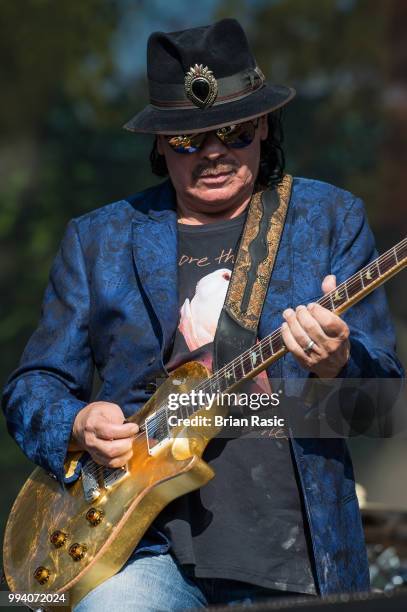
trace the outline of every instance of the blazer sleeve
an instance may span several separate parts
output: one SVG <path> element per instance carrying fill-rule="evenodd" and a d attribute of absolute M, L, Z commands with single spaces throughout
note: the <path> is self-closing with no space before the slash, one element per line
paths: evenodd
<path fill-rule="evenodd" d="M 376 436 L 388 436 L 392 434 L 392 409 L 403 387 L 404 370 L 396 354 L 395 335 L 389 312 L 384 287 L 379 287 L 342 315 L 350 330 L 350 357 L 347 363 L 337 375 L 337 385 L 310 374 L 305 391 L 307 414 L 306 422 L 310 438 L 319 435 L 321 422 L 327 427 L 328 437 L 347 436 L 350 432 Z M 374 238 L 368 223 L 363 202 L 355 197 L 343 215 L 343 207 L 338 212 L 330 251 L 331 271 L 339 284 L 357 272 L 378 256 L 375 246 Z M 303 405 L 294 406 L 298 411 L 298 422 L 304 427 Z"/>
<path fill-rule="evenodd" d="M 89 309 L 89 289 L 84 259 L 76 224 L 73 219 L 68 225 L 59 250 L 53 264 L 43 301 L 40 323 L 24 350 L 18 369 L 12 373 L 4 389 L 2 404 L 9 432 L 28 458 L 54 476 L 60 483 L 67 482 L 64 466 L 73 423 L 76 415 L 90 400 L 93 378 L 94 366 L 88 333 Z"/>
<path fill-rule="evenodd" d="M 351 346 L 350 359 L 339 375 L 344 378 L 398 378 L 404 375 L 403 368 L 395 353 L 395 335 L 388 308 L 384 287 L 380 287 L 348 310 L 343 316 L 350 329 L 350 340 Z M 378 256 L 375 246 L 374 238 L 368 223 L 363 202 L 356 197 L 344 217 L 331 252 L 331 272 L 336 275 L 338 285 Z"/>

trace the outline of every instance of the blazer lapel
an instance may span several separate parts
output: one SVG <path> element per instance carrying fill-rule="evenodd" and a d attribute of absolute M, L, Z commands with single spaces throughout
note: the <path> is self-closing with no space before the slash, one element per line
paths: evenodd
<path fill-rule="evenodd" d="M 146 215 L 139 215 L 132 222 L 132 239 L 134 263 L 142 286 L 161 327 L 162 336 L 161 341 L 166 349 L 177 327 L 179 315 L 177 276 L 177 223 L 176 212 L 172 210 L 165 210 L 161 211 L 151 211 Z"/>

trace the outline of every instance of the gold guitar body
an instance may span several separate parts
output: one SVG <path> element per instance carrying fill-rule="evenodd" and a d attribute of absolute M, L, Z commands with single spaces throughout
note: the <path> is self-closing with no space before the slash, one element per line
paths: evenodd
<path fill-rule="evenodd" d="M 6 528 L 4 542 L 4 570 L 10 590 L 34 593 L 69 593 L 69 610 L 95 587 L 114 574 L 123 566 L 154 519 L 170 501 L 204 485 L 214 476 L 214 472 L 201 458 L 206 445 L 218 432 L 220 428 L 210 428 L 179 428 L 170 442 L 162 446 L 156 453 L 149 454 L 146 435 L 136 435 L 133 447 L 133 456 L 128 465 L 128 474 L 111 488 L 102 489 L 100 496 L 92 503 L 85 500 L 81 478 L 64 489 L 41 468 L 35 469 L 20 492 L 13 506 Z M 191 362 L 174 371 L 139 412 L 130 419 L 140 425 L 165 402 L 170 393 L 181 393 L 190 391 L 201 381 L 209 377 L 209 371 L 199 363 Z M 223 414 L 222 407 L 213 405 L 210 410 L 202 409 L 195 413 L 208 415 Z M 38 579 L 38 568 L 43 568 L 43 577 L 48 579 L 41 585 Z M 86 515 L 93 507 L 97 511 L 90 515 L 94 520 L 92 525 Z M 52 605 L 44 605 L 45 609 L 52 609 Z M 100 515 L 101 521 L 95 520 Z"/>

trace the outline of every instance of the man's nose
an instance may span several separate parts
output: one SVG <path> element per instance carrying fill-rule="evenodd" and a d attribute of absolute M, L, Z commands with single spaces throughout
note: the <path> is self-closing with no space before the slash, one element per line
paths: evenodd
<path fill-rule="evenodd" d="M 202 156 L 210 160 L 214 160 L 220 157 L 225 155 L 227 152 L 227 148 L 216 135 L 212 131 L 205 139 L 204 144 L 202 150 Z"/>

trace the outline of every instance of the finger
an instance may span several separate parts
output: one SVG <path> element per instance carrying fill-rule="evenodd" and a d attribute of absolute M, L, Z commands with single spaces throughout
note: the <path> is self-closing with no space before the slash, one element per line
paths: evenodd
<path fill-rule="evenodd" d="M 110 459 L 118 457 L 124 454 L 129 452 L 132 448 L 133 444 L 133 440 L 128 438 L 126 439 L 113 440 L 113 441 L 100 440 L 99 438 L 93 437 L 93 440 L 89 440 L 89 448 Z"/>
<path fill-rule="evenodd" d="M 336 276 L 331 274 L 332 275 L 327 275 L 323 280 L 321 286 L 323 293 L 326 294 L 332 291 L 336 288 Z"/>
<path fill-rule="evenodd" d="M 131 458 L 134 452 L 130 451 L 112 459 L 101 453 L 96 451 L 91 453 L 92 459 L 98 464 L 106 467 L 113 468 L 118 468 L 123 467 Z"/>
<path fill-rule="evenodd" d="M 129 452 L 119 457 L 112 459 L 107 462 L 107 467 L 116 469 L 125 466 L 127 462 L 131 459 L 133 455 L 132 451 Z"/>
<path fill-rule="evenodd" d="M 302 348 L 295 339 L 293 335 L 287 322 L 284 322 L 281 327 L 283 340 L 286 347 L 288 351 L 292 353 L 297 359 L 302 366 L 308 368 L 310 364 L 309 358 Z"/>
<path fill-rule="evenodd" d="M 349 328 L 345 322 L 339 316 L 318 304 L 319 303 L 312 303 L 307 306 L 307 309 L 314 318 L 319 324 L 325 335 L 331 338 L 335 338 L 341 342 L 349 337 Z"/>
<path fill-rule="evenodd" d="M 89 405 L 93 407 L 95 416 L 97 415 L 99 419 L 102 419 L 112 423 L 118 424 L 122 424 L 125 418 L 122 410 L 120 406 L 112 402 L 99 401 Z"/>
<path fill-rule="evenodd" d="M 315 339 L 310 337 L 308 333 L 304 330 L 297 317 L 296 312 L 292 309 L 287 309 L 283 312 L 283 316 L 288 324 L 290 330 L 292 335 L 297 343 L 302 349 L 304 351 L 313 339 L 315 343 L 316 341 Z M 313 348 L 318 354 L 320 350 L 318 347 L 316 343 Z"/>
<path fill-rule="evenodd" d="M 319 323 L 313 316 L 309 310 L 309 309 L 302 305 L 301 305 L 296 308 L 296 316 L 301 326 L 309 337 L 315 342 L 319 349 L 323 349 L 329 342 L 329 339 L 324 332 Z M 317 346 L 313 346 L 313 351 L 317 350 Z"/>
<path fill-rule="evenodd" d="M 96 436 L 101 439 L 111 440 L 113 439 L 130 438 L 135 436 L 139 430 L 139 426 L 134 423 L 126 423 L 118 424 L 103 420 L 99 419 L 93 426 L 93 430 Z"/>

